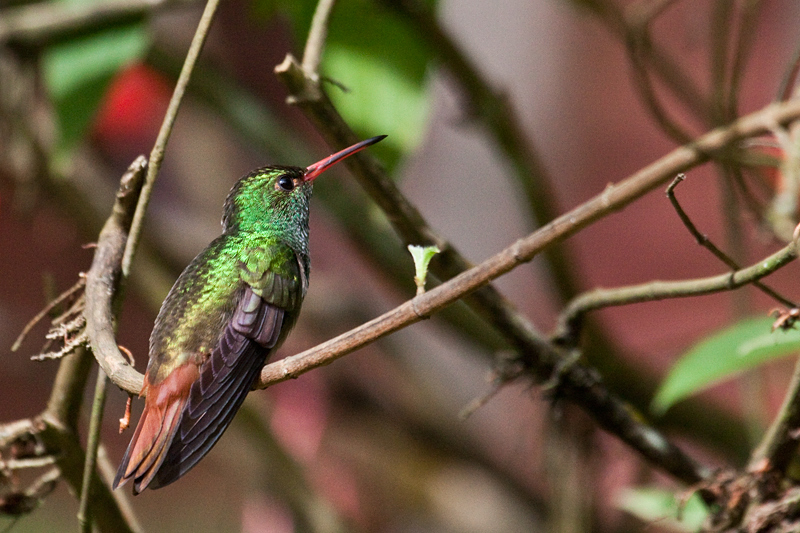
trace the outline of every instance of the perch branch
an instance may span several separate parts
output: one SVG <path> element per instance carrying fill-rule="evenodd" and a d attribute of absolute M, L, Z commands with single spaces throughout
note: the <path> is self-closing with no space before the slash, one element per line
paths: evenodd
<path fill-rule="evenodd" d="M 122 261 L 133 213 L 141 190 L 145 170 L 147 166 L 144 157 L 140 156 L 129 168 L 123 176 L 112 212 L 100 233 L 92 264 L 86 276 L 85 303 L 86 331 L 89 337 L 93 352 L 103 370 L 115 385 L 130 393 L 138 394 L 142 387 L 143 377 L 124 357 L 118 347 L 115 336 L 115 315 L 114 308 L 117 291 L 122 277 Z"/>
<path fill-rule="evenodd" d="M 483 287 L 492 280 L 531 259 L 546 246 L 566 238 L 606 215 L 625 206 L 680 172 L 704 162 L 744 138 L 761 134 L 775 124 L 785 124 L 800 117 L 800 102 L 788 102 L 783 104 L 774 104 L 729 125 L 709 132 L 690 145 L 681 147 L 616 185 L 609 185 L 603 193 L 555 220 L 486 261 L 391 311 L 351 331 L 307 351 L 266 366 L 262 372 L 259 387 L 265 387 L 326 364 L 375 340 L 426 317 L 467 294 Z M 610 394 L 591 369 L 576 364 L 564 369 L 562 388 L 568 399 L 582 405 L 603 427 L 622 438 L 646 457 L 685 482 L 692 483 L 703 477 L 705 470 L 668 443 L 655 430 L 634 420 L 628 405 Z M 525 337 L 516 337 L 524 361 L 538 379 L 547 380 L 563 355 L 530 330 Z M 321 130 L 339 141 L 334 146 L 349 143 L 346 127 L 327 101 L 320 103 L 297 98 L 297 102 L 322 126 Z M 308 80 L 291 57 L 276 70 L 287 79 L 292 94 L 310 94 L 304 87 Z M 368 156 L 352 158 L 357 173 L 377 166 Z M 659 436 L 658 446 L 654 446 L 653 434 Z M 344 135 L 346 139 L 337 139 L 337 135 Z M 300 79 L 291 73 L 300 72 Z"/>

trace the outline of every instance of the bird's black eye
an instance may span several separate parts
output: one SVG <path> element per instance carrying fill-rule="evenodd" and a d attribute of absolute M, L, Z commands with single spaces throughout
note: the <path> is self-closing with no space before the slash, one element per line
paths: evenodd
<path fill-rule="evenodd" d="M 287 175 L 283 175 L 278 179 L 277 184 L 281 189 L 288 192 L 294 189 L 295 184 L 291 177 Z"/>

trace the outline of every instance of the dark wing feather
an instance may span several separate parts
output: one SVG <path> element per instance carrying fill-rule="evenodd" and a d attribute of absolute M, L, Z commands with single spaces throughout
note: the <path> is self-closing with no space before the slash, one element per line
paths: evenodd
<path fill-rule="evenodd" d="M 199 379 L 192 384 L 180 423 L 176 429 L 171 445 L 157 473 L 150 483 L 150 488 L 159 488 L 177 480 L 203 458 L 218 440 L 230 423 L 252 387 L 270 352 L 276 345 L 283 327 L 285 313 L 283 309 L 269 303 L 255 292 L 249 285 L 245 286 L 234 313 L 209 358 L 201 367 Z"/>

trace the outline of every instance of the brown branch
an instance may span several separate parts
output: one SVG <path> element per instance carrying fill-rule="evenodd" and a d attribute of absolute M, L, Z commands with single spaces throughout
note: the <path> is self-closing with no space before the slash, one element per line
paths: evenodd
<path fill-rule="evenodd" d="M 314 13 L 303 56 L 303 69 L 310 75 L 314 75 L 318 74 L 322 55 L 327 35 L 328 22 L 336 0 L 319 0 Z"/>
<path fill-rule="evenodd" d="M 122 260 L 134 211 L 143 182 L 144 172 L 147 166 L 144 157 L 140 156 L 129 168 L 123 176 L 120 187 L 112 212 L 100 233 L 92 265 L 86 276 L 85 302 L 86 330 L 95 356 L 103 370 L 115 385 L 130 393 L 138 394 L 143 385 L 143 376 L 133 368 L 120 352 L 115 338 L 114 309 L 117 291 L 122 277 Z"/>
<path fill-rule="evenodd" d="M 611 394 L 594 371 L 577 363 L 563 369 L 560 377 L 559 390 L 565 398 L 583 407 L 601 427 L 617 436 L 654 464 L 687 484 L 696 483 L 708 475 L 709 471 L 684 453 L 650 425 L 641 421 L 645 419 L 628 404 Z M 266 366 L 263 370 L 258 386 L 262 388 L 297 376 L 314 368 L 329 364 L 340 357 L 382 337 L 418 321 L 448 303 L 440 287 L 451 286 L 453 282 L 460 282 L 459 291 L 470 285 L 476 279 L 470 270 L 462 276 L 430 291 L 369 322 L 303 353 L 289 357 Z M 552 347 L 542 343 L 534 361 L 525 361 L 536 366 L 532 370 L 538 374 L 547 366 L 549 374 L 563 355 Z"/>
<path fill-rule="evenodd" d="M 773 104 L 728 126 L 715 129 L 688 146 L 683 146 L 617 184 L 610 184 L 604 192 L 509 247 L 481 264 L 386 314 L 354 331 L 353 342 L 337 344 L 338 348 L 351 351 L 367 342 L 401 328 L 404 320 L 413 323 L 479 288 L 522 263 L 528 261 L 545 247 L 568 237 L 606 215 L 621 208 L 662 184 L 672 176 L 705 161 L 744 138 L 763 134 L 776 124 L 786 124 L 800 117 L 800 102 L 789 102 L 782 104 Z M 338 136 L 351 137 L 339 116 L 333 116 L 329 102 L 316 102 L 305 100 L 312 93 L 305 84 L 309 82 L 302 74 L 298 85 L 297 72 L 302 70 L 290 56 L 277 70 L 286 80 L 293 94 L 300 94 L 294 100 L 311 114 L 315 121 L 326 126 L 323 130 L 338 140 Z M 262 376 L 261 387 L 291 377 L 306 369 L 295 362 L 290 369 L 287 362 L 279 362 L 267 366 Z M 333 361 L 337 353 L 326 343 L 291 359 L 296 361 L 306 357 L 311 368 Z M 357 164 L 356 171 L 377 167 L 370 157 L 350 158 Z M 364 337 L 362 328 L 367 329 L 375 338 Z M 317 358 L 317 352 L 327 351 L 329 355 Z M 391 200 L 382 195 L 383 203 L 391 204 Z M 398 213 L 397 207 L 390 205 L 391 213 Z M 281 365 L 282 370 L 276 371 L 275 365 Z M 381 174 L 368 176 L 380 178 Z M 403 227 L 405 234 L 410 228 Z"/>
<path fill-rule="evenodd" d="M 788 102 L 781 105 L 773 104 L 728 126 L 711 131 L 690 145 L 681 147 L 616 185 L 609 185 L 604 192 L 480 264 L 401 306 L 351 331 L 307 351 L 266 366 L 263 371 L 258 386 L 265 387 L 326 364 L 375 340 L 424 318 L 459 299 L 483 287 L 492 280 L 531 259 L 546 246 L 564 239 L 597 220 L 621 208 L 662 184 L 676 174 L 701 163 L 746 137 L 762 134 L 775 124 L 785 124 L 800 117 L 800 102 Z M 687 483 L 697 482 L 702 476 L 703 470 L 647 425 L 641 424 L 632 417 L 628 405 L 610 394 L 592 370 L 576 364 L 564 370 L 562 385 L 566 398 L 583 406 L 601 426 L 617 435 L 655 463 Z M 307 111 L 329 136 L 348 135 L 349 131 L 327 101 L 310 101 L 305 98 L 319 90 L 305 86 L 310 83 L 294 60 L 289 57 L 277 70 L 286 80 L 292 94 L 302 95 L 294 100 Z M 528 331 L 528 335 L 515 337 L 523 361 L 540 381 L 547 379 L 564 356 L 558 349 L 544 341 L 534 332 Z M 357 174 L 378 167 L 369 157 L 355 158 L 352 167 Z M 653 435 L 660 436 L 659 446 L 654 446 Z M 398 208 L 384 197 L 394 213 Z M 368 177 L 380 180 L 380 173 Z"/>
<path fill-rule="evenodd" d="M 631 66 L 634 82 L 643 103 L 657 123 L 665 133 L 679 144 L 691 142 L 692 136 L 672 118 L 662 105 L 657 95 L 648 70 L 648 61 L 652 57 L 648 52 L 651 42 L 647 25 L 638 28 L 633 26 L 628 33 L 625 44 Z"/>
<path fill-rule="evenodd" d="M 693 81 L 662 49 L 651 44 L 641 50 L 647 54 L 645 60 L 654 76 L 690 111 L 691 115 L 698 118 L 702 124 L 710 124 L 710 117 L 708 100 L 697 85 Z M 631 32 L 635 33 L 640 32 L 640 26 L 648 24 L 651 17 L 670 2 L 655 7 L 651 10 L 646 4 L 633 4 L 622 8 L 616 0 L 586 0 L 580 3 L 593 12 L 608 29 L 613 34 L 623 43 L 627 41 Z M 643 11 L 638 8 L 645 7 Z"/>

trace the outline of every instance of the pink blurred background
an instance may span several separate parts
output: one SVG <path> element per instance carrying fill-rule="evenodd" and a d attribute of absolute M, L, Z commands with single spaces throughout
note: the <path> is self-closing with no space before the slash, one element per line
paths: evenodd
<path fill-rule="evenodd" d="M 278 443 L 304 470 L 309 482 L 342 515 L 366 531 L 536 531 L 541 525 L 536 503 L 547 498 L 545 443 L 549 406 L 538 390 L 522 383 L 509 386 L 464 422 L 457 412 L 488 389 L 489 367 L 485 356 L 434 318 L 315 372 L 249 397 L 248 406 L 268 421 Z M 529 135 L 543 157 L 564 212 L 670 151 L 676 145 L 659 130 L 636 96 L 622 44 L 587 13 L 566 1 L 442 1 L 438 12 L 446 27 L 496 88 L 507 91 Z M 432 70 L 432 115 L 418 147 L 399 167 L 399 185 L 434 227 L 476 263 L 535 229 L 506 164 L 481 127 L 464 119 L 455 82 L 444 72 Z M 91 240 L 59 207 L 59 199 L 43 194 L 19 209 L 11 179 L 0 180 L 0 343 L 4 369 L 0 376 L 0 421 L 35 415 L 44 407 L 57 363 L 27 360 L 39 348 L 37 333 L 15 354 L 8 350 L 16 335 L 44 303 L 44 280 L 63 291 L 90 265 L 91 251 L 80 247 Z M 150 214 L 150 229 L 174 255 L 167 259 L 175 272 L 219 232 L 220 207 L 230 184 L 250 169 L 268 163 L 305 165 L 313 161 L 276 161 L 246 145 L 211 111 L 190 97 L 180 114 Z M 208 457 L 179 484 L 138 496 L 133 504 L 148 531 L 292 531 L 291 514 L 270 482 L 281 468 L 263 459 L 268 447 L 250 437 L 244 422 L 236 422 Z M 661 191 L 603 220 L 568 241 L 567 246 L 584 289 L 632 284 L 655 279 L 686 279 L 725 272 L 724 267 L 690 237 Z M 312 211 L 313 280 L 300 321 L 280 355 L 296 353 L 397 305 L 413 294 L 411 262 L 405 291 L 390 287 L 349 240 L 318 201 Z M 638 367 L 661 376 L 685 348 L 732 319 L 729 294 L 612 308 L 599 313 L 601 322 Z M 315 141 L 314 154 L 320 157 L 331 151 L 314 136 L 304 116 L 282 104 L 284 93 L 271 71 L 292 46 L 284 25 L 254 20 L 244 2 L 224 2 L 203 55 L 284 116 L 299 122 Z M 149 67 L 139 64 L 121 74 L 93 130 L 92 143 L 108 167 L 108 191 L 131 159 L 150 150 L 170 94 L 170 81 Z M 741 114 L 759 109 L 773 99 L 796 45 L 800 7 L 795 1 L 765 1 L 740 99 Z M 654 27 L 658 43 L 707 87 L 709 3 L 673 3 Z M 616 490 L 647 477 L 633 453 L 613 438 L 596 435 L 590 473 L 602 511 L 596 531 L 626 530 L 627 518 L 611 510 Z M 552 328 L 558 310 L 541 262 L 537 260 L 498 280 L 497 285 L 543 332 Z M 676 193 L 697 226 L 719 244 L 724 244 L 718 175 L 708 166 L 692 171 Z M 149 333 L 157 308 L 134 291 L 128 297 L 120 324 L 120 340 L 144 368 Z M 186 48 L 199 12 L 197 6 L 153 18 L 153 32 L 166 47 Z M 18 531 L 45 530 L 52 519 L 69 524 L 75 503 L 62 487 L 44 506 L 18 524 Z M 118 461 L 131 434 L 117 435 L 116 420 L 122 413 L 126 396 L 111 389 L 103 437 L 113 461 Z M 772 364 L 762 375 L 769 406 L 775 409 L 788 378 L 790 361 Z M 413 431 L 424 423 L 440 427 L 477 457 L 430 445 L 430 435 Z M 739 414 L 740 386 L 730 382 L 705 394 L 713 404 Z M 747 243 L 753 261 L 777 247 L 748 223 Z M 791 298 L 796 294 L 797 266 L 791 265 L 769 280 Z M 774 305 L 758 294 L 753 309 L 763 313 Z M 172 280 L 154 281 L 167 289 Z M 335 179 L 351 180 L 342 170 Z"/>

